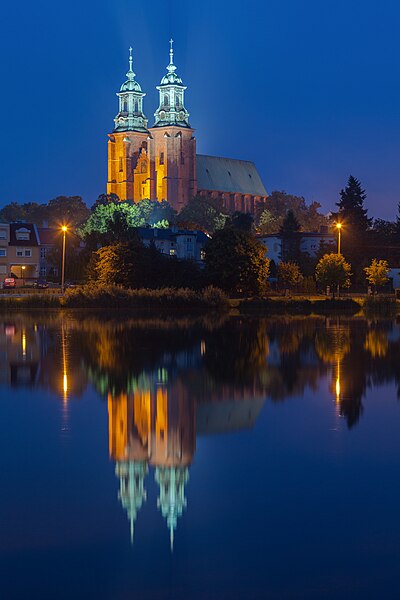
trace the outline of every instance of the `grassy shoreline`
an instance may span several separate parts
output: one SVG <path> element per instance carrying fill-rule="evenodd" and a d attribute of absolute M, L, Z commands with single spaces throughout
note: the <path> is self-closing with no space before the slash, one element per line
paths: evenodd
<path fill-rule="evenodd" d="M 26 295 L 18 298 L 10 296 L 0 297 L 0 312 L 11 310 L 58 310 L 63 309 L 118 310 L 131 310 L 143 312 L 169 312 L 173 313 L 198 312 L 235 312 L 243 315 L 262 316 L 285 314 L 291 315 L 332 314 L 355 314 L 361 311 L 368 315 L 391 316 L 400 313 L 400 301 L 396 301 L 394 297 L 383 296 L 328 299 L 324 297 L 282 297 L 272 296 L 264 298 L 230 299 L 218 288 L 210 287 L 197 291 L 184 288 L 179 289 L 165 288 L 157 290 L 141 289 L 133 290 L 115 286 L 87 285 L 67 290 L 64 297 L 52 295 Z"/>

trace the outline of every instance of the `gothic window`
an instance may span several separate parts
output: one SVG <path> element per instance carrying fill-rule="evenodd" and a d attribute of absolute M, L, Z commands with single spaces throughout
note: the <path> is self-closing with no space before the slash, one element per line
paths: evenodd
<path fill-rule="evenodd" d="M 162 152 L 160 153 L 159 164 L 162 165 L 164 164 L 164 152 Z"/>

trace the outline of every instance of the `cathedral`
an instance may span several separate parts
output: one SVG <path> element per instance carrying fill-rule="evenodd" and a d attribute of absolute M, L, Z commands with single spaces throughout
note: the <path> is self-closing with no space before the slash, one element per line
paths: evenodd
<path fill-rule="evenodd" d="M 247 161 L 196 154 L 196 139 L 189 121 L 189 114 L 185 106 L 185 87 L 174 63 L 173 43 L 171 39 L 169 63 L 157 89 L 159 93 L 159 105 L 154 114 L 154 125 L 150 128 L 143 107 L 145 94 L 136 79 L 133 70 L 132 48 L 129 49 L 129 68 L 127 78 L 118 92 L 119 110 L 114 120 L 115 126 L 108 140 L 108 171 L 107 194 L 115 194 L 122 200 L 140 201 L 146 199 L 161 201 L 166 200 L 178 211 L 193 197 L 197 195 L 221 200 L 225 208 L 231 212 L 237 210 L 253 213 L 257 205 L 266 201 L 267 193 L 254 164 Z"/>

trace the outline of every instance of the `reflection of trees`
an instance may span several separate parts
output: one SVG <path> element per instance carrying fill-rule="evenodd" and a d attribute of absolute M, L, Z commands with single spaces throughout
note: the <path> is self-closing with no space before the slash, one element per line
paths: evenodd
<path fill-rule="evenodd" d="M 373 358 L 380 357 L 385 357 L 387 353 L 389 345 L 388 339 L 387 332 L 379 329 L 370 329 L 367 333 L 365 341 L 364 348 L 370 353 Z"/>

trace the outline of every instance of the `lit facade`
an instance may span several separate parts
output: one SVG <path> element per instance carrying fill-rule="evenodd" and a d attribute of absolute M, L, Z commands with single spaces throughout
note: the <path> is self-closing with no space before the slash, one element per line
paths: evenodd
<path fill-rule="evenodd" d="M 159 105 L 154 114 L 155 121 L 153 127 L 147 128 L 148 121 L 143 111 L 143 100 L 145 96 L 132 69 L 132 49 L 130 49 L 127 79 L 118 91 L 119 111 L 114 120 L 115 126 L 113 132 L 109 134 L 108 149 L 108 171 L 107 194 L 115 194 L 122 200 L 140 201 L 146 199 L 161 201 L 166 200 L 178 211 L 186 205 L 189 200 L 197 194 L 214 199 L 219 199 L 228 210 L 244 210 L 253 213 L 257 204 L 266 202 L 267 193 L 252 162 L 200 155 L 196 155 L 196 141 L 185 104 L 185 87 L 176 70 L 171 39 L 170 61 L 157 89 L 159 93 Z M 199 176 L 196 172 L 199 164 Z"/>

